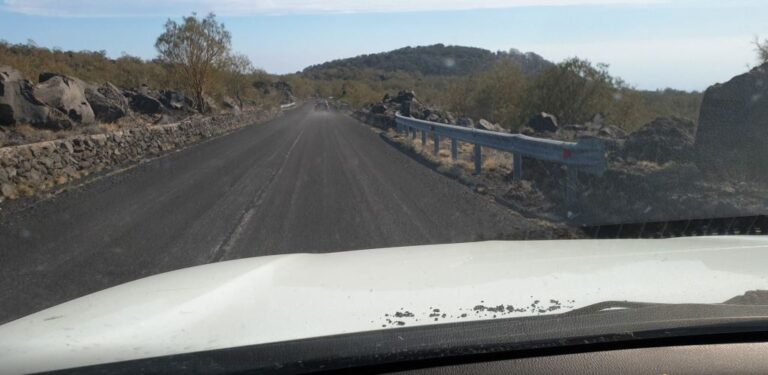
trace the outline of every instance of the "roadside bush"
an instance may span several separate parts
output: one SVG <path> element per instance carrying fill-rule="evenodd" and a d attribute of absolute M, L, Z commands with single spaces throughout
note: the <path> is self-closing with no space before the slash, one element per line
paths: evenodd
<path fill-rule="evenodd" d="M 516 129 L 519 125 L 518 121 L 521 110 L 521 98 L 525 91 L 527 84 L 526 79 L 517 63 L 510 61 L 501 61 L 490 70 L 482 74 L 469 77 L 452 85 L 446 98 L 448 110 L 477 119 L 486 118 L 509 129 Z"/>
<path fill-rule="evenodd" d="M 524 105 L 525 110 L 521 114 L 526 118 L 538 112 L 547 112 L 555 115 L 561 123 L 584 123 L 591 120 L 596 113 L 605 113 L 607 109 L 613 105 L 614 95 L 616 91 L 616 84 L 607 71 L 608 66 L 603 64 L 592 65 L 589 61 L 576 58 L 572 58 L 550 68 L 531 82 L 525 95 L 526 101 Z"/>

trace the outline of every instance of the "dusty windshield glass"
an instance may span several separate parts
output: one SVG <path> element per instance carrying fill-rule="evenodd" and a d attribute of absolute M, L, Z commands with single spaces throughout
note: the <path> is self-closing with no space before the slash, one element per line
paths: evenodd
<path fill-rule="evenodd" d="M 34 318 L 44 336 L 57 324 L 70 327 L 112 317 L 131 327 L 180 329 L 185 320 L 167 316 L 202 316 L 233 324 L 219 330 L 239 339 L 215 345 L 239 345 L 402 326 L 563 313 L 609 299 L 664 303 L 720 303 L 750 291 L 767 289 L 761 241 L 733 236 L 765 234 L 768 224 L 768 27 L 765 2 L 592 0 L 530 1 L 249 2 L 25 1 L 0 1 L 0 324 L 11 323 L 5 337 L 24 331 L 13 321 L 77 298 L 86 298 Z M 248 311 L 271 328 L 235 328 Z M 312 325 L 297 300 L 314 305 L 314 318 L 345 322 Z M 653 243 L 623 239 L 693 237 Z"/>

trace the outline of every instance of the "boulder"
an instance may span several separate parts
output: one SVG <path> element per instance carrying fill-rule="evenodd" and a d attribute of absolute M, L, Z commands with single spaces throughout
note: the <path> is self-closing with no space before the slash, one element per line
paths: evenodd
<path fill-rule="evenodd" d="M 175 110 L 193 110 L 194 106 L 194 101 L 182 93 L 177 91 L 167 90 L 161 90 L 157 98 L 164 106 L 170 109 Z"/>
<path fill-rule="evenodd" d="M 611 138 L 622 139 L 627 137 L 626 131 L 616 126 L 612 125 L 604 125 L 596 129 L 596 136 L 599 137 Z"/>
<path fill-rule="evenodd" d="M 541 136 L 566 141 L 577 141 L 583 138 L 597 139 L 603 142 L 609 158 L 620 156 L 627 133 L 622 129 L 613 125 L 606 124 L 599 114 L 594 117 L 592 121 L 584 124 L 568 124 L 560 125 L 558 131 L 554 133 L 538 133 L 527 127 L 525 128 L 531 133 L 525 135 Z"/>
<path fill-rule="evenodd" d="M 203 95 L 203 102 L 204 106 L 203 113 L 216 113 L 220 111 L 220 107 L 219 106 L 213 98 L 207 95 Z M 280 103 L 283 104 L 288 104 L 286 103 Z"/>
<path fill-rule="evenodd" d="M 271 83 L 264 81 L 256 81 L 252 83 L 252 86 L 259 91 L 264 95 L 268 95 L 271 93 L 271 89 L 272 87 Z"/>
<path fill-rule="evenodd" d="M 584 125 L 586 131 L 583 136 L 610 138 L 620 138 L 622 139 L 627 137 L 627 132 L 615 125 L 607 124 L 603 115 L 599 113 L 593 117 L 592 122 L 588 122 Z"/>
<path fill-rule="evenodd" d="M 413 99 L 405 101 L 400 104 L 400 111 L 403 116 L 408 116 L 423 119 L 424 117 L 423 115 L 424 107 L 419 101 L 414 98 Z"/>
<path fill-rule="evenodd" d="M 457 120 L 456 124 L 460 126 L 468 127 L 473 128 L 474 126 L 474 122 L 471 118 L 467 117 L 461 117 Z"/>
<path fill-rule="evenodd" d="M 64 113 L 74 122 L 86 125 L 95 123 L 95 116 L 93 111 L 85 96 L 85 87 L 82 81 L 66 76 L 53 73 L 42 73 L 39 78 L 39 82 L 33 89 L 34 96 L 41 102 Z"/>
<path fill-rule="evenodd" d="M 699 122 L 694 145 L 697 161 L 703 170 L 716 172 L 721 175 L 728 175 L 749 180 L 759 179 L 764 181 L 768 179 L 768 104 L 768 63 L 753 69 L 749 72 L 735 77 L 725 83 L 712 86 L 705 91 L 700 110 Z"/>
<path fill-rule="evenodd" d="M 428 121 L 442 123 L 447 124 L 451 124 L 456 122 L 455 117 L 449 112 L 444 111 L 432 108 L 426 108 L 421 111 L 423 119 Z"/>
<path fill-rule="evenodd" d="M 456 123 L 456 119 L 454 115 L 450 112 L 446 112 L 448 111 L 444 112 L 444 123 L 449 124 L 454 124 Z"/>
<path fill-rule="evenodd" d="M 8 66 L 0 66 L 0 124 L 5 126 L 14 125 L 21 122 L 38 123 L 44 121 L 47 115 L 47 108 L 41 103 L 34 98 L 30 82 L 24 79 L 20 72 Z"/>
<path fill-rule="evenodd" d="M 285 92 L 291 93 L 291 95 L 293 94 L 292 89 L 292 87 L 288 82 L 284 81 L 278 81 L 273 84 L 273 87 L 280 91 Z"/>
<path fill-rule="evenodd" d="M 286 104 L 291 103 L 295 101 L 295 97 L 292 90 L 292 86 L 288 82 L 284 81 L 271 82 L 267 81 L 256 81 L 252 83 L 253 87 L 259 91 L 264 95 L 269 95 L 276 94 L 279 98 L 281 104 Z"/>
<path fill-rule="evenodd" d="M 296 100 L 292 90 L 292 86 L 288 82 L 284 81 L 278 81 L 273 84 L 273 86 L 278 92 L 280 96 L 281 104 L 287 104 L 295 102 Z"/>
<path fill-rule="evenodd" d="M 382 114 L 386 112 L 387 111 L 387 107 L 382 103 L 376 103 L 371 107 L 370 112 L 374 114 Z"/>
<path fill-rule="evenodd" d="M 85 97 L 92 109 L 97 120 L 103 122 L 113 122 L 127 115 L 130 111 L 130 106 L 128 101 L 118 88 L 108 82 L 102 85 L 91 84 L 85 85 Z"/>
<path fill-rule="evenodd" d="M 38 75 L 38 82 L 41 83 L 46 81 L 52 78 L 57 76 L 61 76 L 62 75 L 58 73 L 48 72 L 43 72 Z"/>
<path fill-rule="evenodd" d="M 535 132 L 556 132 L 558 128 L 557 120 L 555 116 L 544 112 L 542 112 L 535 115 L 529 119 L 528 123 L 528 127 L 530 128 Z"/>
<path fill-rule="evenodd" d="M 157 99 L 147 94 L 139 93 L 129 92 L 130 102 L 130 108 L 134 111 L 149 115 L 162 113 L 164 108 L 161 102 Z"/>
<path fill-rule="evenodd" d="M 484 119 L 480 119 L 475 125 L 475 128 L 478 129 L 490 131 L 501 132 L 506 132 L 505 129 L 500 126 L 501 125 L 491 123 L 491 122 Z"/>
<path fill-rule="evenodd" d="M 238 102 L 234 99 L 230 97 L 227 96 L 222 98 L 222 103 L 224 107 L 230 110 L 232 110 L 236 112 L 240 111 L 240 107 Z"/>
<path fill-rule="evenodd" d="M 672 161 L 687 161 L 691 159 L 693 151 L 695 124 L 690 120 L 674 117 L 670 118 L 658 118 L 629 135 L 624 144 L 623 152 L 625 159 L 633 158 L 637 160 L 644 160 L 662 164 Z"/>
<path fill-rule="evenodd" d="M 519 134 L 525 135 L 528 136 L 536 137 L 538 134 L 530 128 L 526 126 L 523 126 L 518 130 Z"/>
<path fill-rule="evenodd" d="M 400 91 L 399 91 L 396 97 L 391 99 L 391 101 L 398 103 L 403 103 L 414 100 L 416 96 L 415 91 L 402 90 Z"/>
<path fill-rule="evenodd" d="M 31 83 L 22 76 L 20 72 L 8 66 L 0 66 L 0 125 L 11 126 L 21 123 L 27 123 L 35 126 L 56 129 L 72 128 L 73 123 L 67 116 L 55 109 L 48 107 L 34 96 L 34 89 Z"/>

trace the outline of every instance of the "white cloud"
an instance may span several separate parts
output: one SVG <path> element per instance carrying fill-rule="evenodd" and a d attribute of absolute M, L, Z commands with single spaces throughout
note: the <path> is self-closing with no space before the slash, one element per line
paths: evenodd
<path fill-rule="evenodd" d="M 202 13 L 212 11 L 222 15 L 245 15 L 301 13 L 344 13 L 377 12 L 435 11 L 503 8 L 533 6 L 603 5 L 624 4 L 647 4 L 666 3 L 668 0 L 380 0 L 376 1 L 360 0 L 330 0 L 326 1 L 310 0 L 167 0 L 163 1 L 137 0 L 1 0 L 3 10 L 31 15 L 92 17 L 107 16 L 165 16 L 174 13 L 187 13 L 192 10 Z"/>

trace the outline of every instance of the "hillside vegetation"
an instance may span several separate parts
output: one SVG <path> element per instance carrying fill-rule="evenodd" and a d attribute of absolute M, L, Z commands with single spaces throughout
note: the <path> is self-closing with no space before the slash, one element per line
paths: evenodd
<path fill-rule="evenodd" d="M 627 130 L 634 130 L 658 117 L 677 116 L 697 121 L 702 93 L 675 90 L 643 91 L 635 89 L 619 78 L 610 75 L 607 66 L 575 58 L 555 64 L 533 53 L 522 53 L 516 50 L 494 52 L 478 48 L 438 45 L 402 48 L 392 51 L 342 59 L 308 67 L 300 73 L 276 77 L 254 68 L 243 55 L 232 55 L 241 62 L 216 68 L 206 93 L 217 101 L 234 98 L 244 106 L 272 106 L 285 99 L 271 94 L 270 87 L 286 84 L 297 97 L 335 97 L 359 107 L 380 101 L 384 94 L 405 90 L 415 90 L 423 101 L 463 116 L 488 119 L 510 129 L 518 129 L 532 115 L 539 112 L 553 113 L 563 123 L 584 123 L 599 113 L 608 121 Z M 143 86 L 188 92 L 184 78 L 174 73 L 173 66 L 160 59 L 145 60 L 128 54 L 112 60 L 104 51 L 66 51 L 35 46 L 34 42 L 19 45 L 0 41 L 0 63 L 15 67 L 34 82 L 41 72 L 56 72 L 95 82 L 111 82 L 119 87 L 136 88 Z"/>
<path fill-rule="evenodd" d="M 186 88 L 182 77 L 174 74 L 173 67 L 157 59 L 147 60 L 126 54 L 115 59 L 109 58 L 104 51 L 67 51 L 56 48 L 48 48 L 37 46 L 33 41 L 23 44 L 13 44 L 0 40 L 0 65 L 7 65 L 17 69 L 34 84 L 38 82 L 38 78 L 41 73 L 52 72 L 80 78 L 86 81 L 102 83 L 109 82 L 119 87 L 133 89 L 145 86 L 155 89 L 163 89 L 185 92 Z M 250 68 L 239 71 L 222 68 L 215 70 L 207 94 L 220 103 L 225 97 L 240 98 L 245 106 L 272 106 L 278 103 L 281 98 L 271 95 L 265 95 L 263 90 L 259 90 L 259 85 L 276 83 L 280 77 L 268 74 L 262 70 Z"/>
<path fill-rule="evenodd" d="M 387 52 L 363 55 L 351 58 L 335 60 L 306 68 L 303 72 L 305 76 L 317 79 L 353 78 L 361 71 L 370 70 L 388 72 L 403 72 L 427 76 L 461 76 L 486 71 L 493 67 L 497 62 L 506 61 L 512 61 L 518 63 L 524 73 L 529 75 L 540 73 L 554 64 L 533 53 L 524 53 L 514 50 L 507 52 L 502 51 L 494 52 L 479 48 L 459 46 L 446 46 L 442 44 L 428 46 L 406 47 Z"/>
<path fill-rule="evenodd" d="M 609 74 L 607 65 L 574 58 L 555 64 L 533 53 L 523 53 L 513 50 L 506 52 L 492 52 L 480 48 L 439 45 L 403 48 L 388 52 L 343 59 L 309 67 L 300 74 L 306 89 L 318 96 L 333 96 L 347 101 L 356 107 L 378 102 L 384 94 L 404 90 L 415 90 L 424 101 L 463 116 L 488 119 L 510 129 L 517 129 L 535 113 L 546 112 L 553 114 L 563 123 L 585 123 L 598 114 L 608 121 L 627 130 L 634 130 L 658 117 L 675 116 L 697 121 L 702 93 L 674 90 L 644 91 L 635 89 L 619 78 Z"/>

